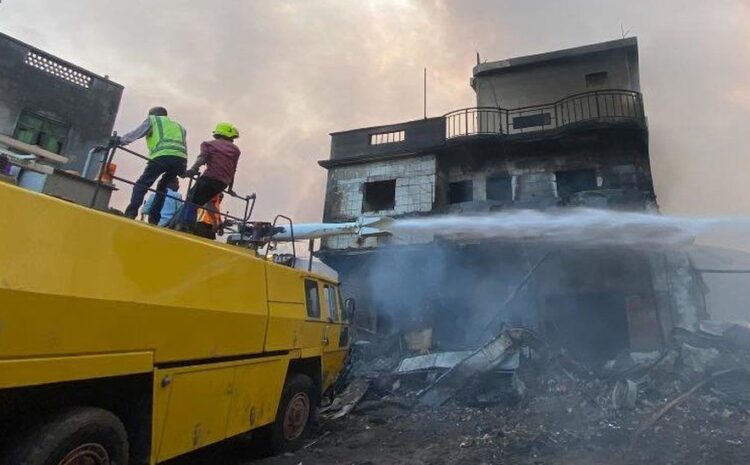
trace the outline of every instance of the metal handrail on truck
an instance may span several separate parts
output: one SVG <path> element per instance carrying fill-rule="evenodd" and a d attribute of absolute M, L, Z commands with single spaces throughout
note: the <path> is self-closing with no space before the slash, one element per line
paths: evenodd
<path fill-rule="evenodd" d="M 115 154 L 118 149 L 143 160 L 153 163 L 159 163 L 159 159 L 151 159 L 130 149 L 115 143 L 117 134 L 114 133 L 109 145 L 105 148 L 106 152 L 101 162 L 101 166 L 98 173 L 96 181 L 96 186 L 89 207 L 94 208 L 105 174 L 109 172 Z M 210 209 L 211 212 L 216 213 L 223 217 L 225 222 L 229 219 L 233 220 L 238 227 L 238 232 L 247 224 L 253 212 L 256 200 L 256 196 L 254 193 L 246 196 L 241 196 L 227 189 L 224 194 L 240 200 L 244 202 L 244 212 L 242 218 Z M 112 179 L 120 181 L 135 187 L 139 183 L 114 175 L 109 175 Z M 198 205 L 189 201 L 187 199 L 174 199 L 184 205 L 190 204 L 200 208 L 207 208 L 203 205 Z M 195 177 L 189 177 L 190 180 L 187 191 L 189 196 Z M 159 194 L 157 190 L 151 187 L 141 186 L 147 188 L 147 191 Z M 167 196 L 166 191 L 163 195 Z"/>

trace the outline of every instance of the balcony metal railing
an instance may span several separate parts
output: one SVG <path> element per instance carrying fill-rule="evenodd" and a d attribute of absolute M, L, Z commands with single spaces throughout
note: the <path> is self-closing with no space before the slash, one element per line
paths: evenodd
<path fill-rule="evenodd" d="M 635 121 L 645 121 L 641 93 L 628 90 L 613 89 L 588 92 L 572 95 L 553 103 L 530 106 L 513 109 L 507 109 L 491 107 L 474 107 L 454 111 L 445 115 L 446 139 L 486 134 L 493 135 L 511 135 L 563 128 L 570 125 L 584 122 Z"/>

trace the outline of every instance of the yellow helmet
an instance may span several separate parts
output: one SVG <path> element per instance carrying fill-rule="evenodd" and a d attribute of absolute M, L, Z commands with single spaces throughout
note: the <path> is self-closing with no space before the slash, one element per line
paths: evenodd
<path fill-rule="evenodd" d="M 234 139 L 239 137 L 239 133 L 236 127 L 230 123 L 224 122 L 219 122 L 215 127 L 215 128 L 212 134 Z"/>

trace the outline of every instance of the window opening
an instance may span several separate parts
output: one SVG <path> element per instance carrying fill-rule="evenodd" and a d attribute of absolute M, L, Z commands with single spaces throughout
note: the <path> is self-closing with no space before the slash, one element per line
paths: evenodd
<path fill-rule="evenodd" d="M 370 145 L 375 145 L 395 143 L 402 142 L 405 140 L 405 130 L 395 131 L 370 134 Z"/>
<path fill-rule="evenodd" d="M 31 145 L 36 145 L 51 152 L 59 154 L 61 153 L 67 139 L 69 130 L 69 126 L 28 111 L 23 111 L 19 119 L 14 132 L 14 138 Z"/>
<path fill-rule="evenodd" d="M 512 183 L 512 178 L 509 176 L 493 176 L 486 179 L 486 190 L 487 200 L 500 201 L 508 202 L 513 200 Z"/>
<path fill-rule="evenodd" d="M 371 212 L 383 210 L 393 210 L 395 206 L 395 196 L 396 180 L 388 180 L 384 181 L 368 182 L 364 184 L 363 193 L 363 199 L 362 212 Z"/>
<path fill-rule="evenodd" d="M 565 198 L 578 192 L 592 190 L 596 190 L 596 176 L 594 170 L 572 170 L 566 171 L 555 172 L 558 198 Z"/>
<path fill-rule="evenodd" d="M 449 183 L 448 200 L 450 204 L 472 201 L 473 199 L 473 183 L 470 179 L 466 181 L 462 181 Z"/>
<path fill-rule="evenodd" d="M 607 82 L 608 76 L 607 72 L 601 71 L 603 72 L 598 72 L 587 74 L 585 76 L 586 88 L 596 87 L 600 87 L 604 86 Z"/>
<path fill-rule="evenodd" d="M 305 279 L 305 293 L 307 312 L 307 316 L 311 318 L 315 318 L 319 319 L 321 314 L 320 311 L 320 304 L 318 290 L 318 283 L 313 280 Z"/>

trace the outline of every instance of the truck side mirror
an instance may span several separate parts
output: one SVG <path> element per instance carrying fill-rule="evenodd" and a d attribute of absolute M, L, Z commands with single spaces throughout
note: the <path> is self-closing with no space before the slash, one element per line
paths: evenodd
<path fill-rule="evenodd" d="M 356 303 L 355 299 L 350 297 L 350 298 L 345 299 L 344 305 L 345 309 L 345 319 L 348 321 L 352 321 L 356 310 Z"/>

